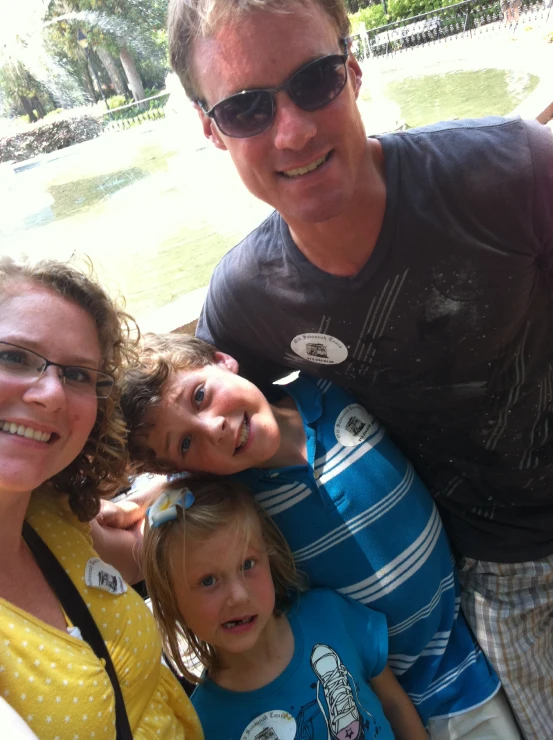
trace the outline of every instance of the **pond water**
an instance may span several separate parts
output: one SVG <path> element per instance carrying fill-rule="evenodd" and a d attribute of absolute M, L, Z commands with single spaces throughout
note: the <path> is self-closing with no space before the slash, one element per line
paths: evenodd
<path fill-rule="evenodd" d="M 539 77 L 523 71 L 492 69 L 450 71 L 443 74 L 425 74 L 415 77 L 398 76 L 397 70 L 384 70 L 380 71 L 380 78 L 375 89 L 370 87 L 363 89 L 362 98 L 369 103 L 374 102 L 376 106 L 382 97 L 394 102 L 399 108 L 401 121 L 412 127 L 429 124 L 437 121 L 455 118 L 474 118 L 489 114 L 506 115 L 515 109 L 538 85 Z"/>
<path fill-rule="evenodd" d="M 120 292 L 126 297 L 129 310 L 137 316 L 142 316 L 207 283 L 213 268 L 222 255 L 269 212 L 269 208 L 250 196 L 236 174 L 228 156 L 210 147 L 189 148 L 175 136 L 174 121 L 167 120 L 126 132 L 110 134 L 57 153 L 53 159 L 43 159 L 27 169 L 12 171 L 0 166 L 0 196 L 3 204 L 0 219 L 0 250 L 4 253 L 23 252 L 28 254 L 65 258 L 74 253 L 90 257 L 100 277 L 113 292 Z"/>
<path fill-rule="evenodd" d="M 36 255 L 66 258 L 73 253 L 88 255 L 108 288 L 126 295 L 129 310 L 140 318 L 189 292 L 206 285 L 213 268 L 222 255 L 271 211 L 247 192 L 235 172 L 229 156 L 205 143 L 193 111 L 152 124 L 105 136 L 20 166 L 0 165 L 0 252 L 7 253 L 21 251 Z M 536 87 L 538 78 L 529 74 L 493 69 L 405 77 L 405 71 L 364 76 L 370 83 L 362 93 L 361 109 L 369 131 L 375 132 L 373 113 L 392 105 L 393 117 L 414 126 L 448 118 L 508 113 Z"/>

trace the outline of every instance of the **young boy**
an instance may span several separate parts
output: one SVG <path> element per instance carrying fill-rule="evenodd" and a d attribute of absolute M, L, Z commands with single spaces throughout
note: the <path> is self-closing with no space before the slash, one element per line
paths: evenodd
<path fill-rule="evenodd" d="M 412 700 L 432 738 L 495 738 L 503 740 L 520 737 L 497 679 L 459 612 L 459 587 L 453 571 L 451 552 L 434 503 L 410 464 L 394 445 L 378 421 L 345 390 L 326 381 L 302 376 L 287 385 L 273 387 L 280 396 L 271 404 L 258 388 L 239 375 L 236 360 L 195 337 L 172 335 L 147 335 L 139 365 L 128 373 L 122 401 L 129 428 L 129 451 L 140 472 L 202 472 L 236 476 L 253 490 L 258 501 L 275 521 L 290 544 L 299 568 L 308 576 L 311 585 L 332 588 L 386 614 L 389 633 L 389 664 Z"/>

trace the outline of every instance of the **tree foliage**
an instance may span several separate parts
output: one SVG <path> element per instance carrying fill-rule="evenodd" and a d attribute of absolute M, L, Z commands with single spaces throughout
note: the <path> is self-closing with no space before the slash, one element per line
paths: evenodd
<path fill-rule="evenodd" d="M 375 4 L 362 9 L 350 16 L 353 31 L 357 30 L 361 23 L 364 23 L 367 29 L 375 28 L 385 24 L 387 22 L 384 10 L 384 6 L 380 4 Z"/>
<path fill-rule="evenodd" d="M 353 32 L 357 29 L 362 21 L 367 29 L 376 28 L 391 22 L 403 19 L 414 17 L 453 4 L 460 0 L 387 0 L 386 5 L 387 12 L 385 12 L 384 5 L 379 3 L 368 5 L 350 16 Z"/>
<path fill-rule="evenodd" d="M 41 3 L 35 0 L 33 22 L 14 33 L 13 47 L 18 51 L 16 57 L 7 61 L 2 59 L 2 49 L 0 49 L 0 100 L 19 113 L 27 112 L 32 120 L 57 107 L 68 108 L 96 98 L 92 73 L 96 76 L 108 95 L 115 86 L 120 93 L 125 68 L 127 81 L 135 97 L 143 97 L 143 87 L 162 89 L 167 71 L 166 0 L 53 0 Z M 76 41 L 79 30 L 86 35 L 88 46 L 86 54 Z M 39 55 L 34 50 L 39 47 L 41 51 Z"/>

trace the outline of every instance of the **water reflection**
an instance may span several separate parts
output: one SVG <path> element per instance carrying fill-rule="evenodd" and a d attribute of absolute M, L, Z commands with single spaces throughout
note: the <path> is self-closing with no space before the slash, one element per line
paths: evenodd
<path fill-rule="evenodd" d="M 129 309 L 139 317 L 207 284 L 213 268 L 223 254 L 268 214 L 271 208 L 251 197 L 241 182 L 228 155 L 211 147 L 204 139 L 194 111 L 188 103 L 165 120 L 123 132 L 106 134 L 94 140 L 17 165 L 0 165 L 0 251 L 7 253 L 21 251 L 38 256 L 66 258 L 75 252 L 90 256 L 100 277 L 112 289 L 126 296 Z M 381 66 L 364 70 L 371 83 L 362 94 L 361 109 L 371 134 L 394 127 L 402 119 L 412 126 L 456 116 L 509 112 L 537 83 L 538 78 L 502 70 L 464 71 L 443 75 L 425 74 L 406 80 L 403 68 L 394 71 L 393 63 L 388 71 Z"/>

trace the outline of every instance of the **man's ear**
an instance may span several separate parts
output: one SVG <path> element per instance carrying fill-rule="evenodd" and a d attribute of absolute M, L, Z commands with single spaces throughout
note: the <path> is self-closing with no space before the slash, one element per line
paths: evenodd
<path fill-rule="evenodd" d="M 362 82 L 362 71 L 360 66 L 356 58 L 351 49 L 351 39 L 348 44 L 349 54 L 347 61 L 348 70 L 351 70 L 354 80 L 354 87 L 356 99 L 358 96 L 361 88 Z"/>
<path fill-rule="evenodd" d="M 239 369 L 238 362 L 231 356 L 225 353 L 217 351 L 215 354 L 215 364 L 220 365 L 224 367 L 232 373 L 237 374 Z"/>
<path fill-rule="evenodd" d="M 225 151 L 227 148 L 222 139 L 219 131 L 213 119 L 206 115 L 198 103 L 194 101 L 193 105 L 197 112 L 198 113 L 205 137 L 213 143 L 218 148 Z"/>

